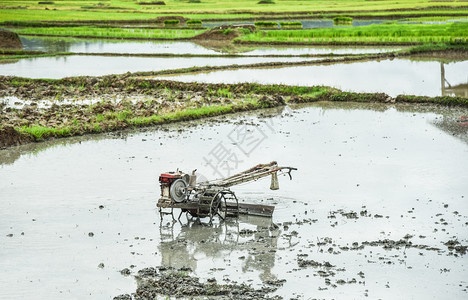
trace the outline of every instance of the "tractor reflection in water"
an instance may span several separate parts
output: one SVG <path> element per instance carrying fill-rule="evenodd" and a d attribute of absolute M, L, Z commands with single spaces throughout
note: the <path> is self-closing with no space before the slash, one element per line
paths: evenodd
<path fill-rule="evenodd" d="M 211 265 L 220 267 L 210 270 L 218 272 L 228 277 L 233 270 L 227 266 L 237 266 L 242 273 L 257 272 L 260 280 L 264 283 L 277 280 L 277 276 L 271 272 L 275 264 L 276 251 L 281 230 L 268 218 L 257 216 L 242 215 L 237 219 L 232 219 L 209 226 L 201 226 L 194 222 L 183 224 L 179 222 L 168 222 L 160 225 L 160 233 L 161 241 L 159 245 L 159 251 L 161 255 L 161 266 L 176 269 L 189 268 L 196 273 L 198 268 L 205 268 L 204 261 L 209 261 Z M 231 259 L 226 260 L 227 256 Z"/>

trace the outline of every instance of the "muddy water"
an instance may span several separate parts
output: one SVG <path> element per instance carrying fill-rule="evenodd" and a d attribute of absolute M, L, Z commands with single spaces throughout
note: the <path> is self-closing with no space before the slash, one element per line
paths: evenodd
<path fill-rule="evenodd" d="M 226 83 L 255 82 L 269 84 L 280 84 L 310 86 L 322 85 L 331 86 L 347 91 L 364 92 L 383 92 L 393 96 L 404 94 L 429 96 L 454 95 L 468 97 L 468 61 L 459 61 L 448 63 L 437 61 L 421 61 L 409 59 L 394 59 L 390 60 L 359 62 L 278 68 L 246 69 L 206 72 L 202 73 L 157 77 L 161 78 L 188 82 L 193 81 L 215 83 Z"/>
<path fill-rule="evenodd" d="M 92 39 L 56 38 L 21 37 L 22 42 L 25 50 L 37 51 L 56 52 L 93 53 L 127 53 L 131 54 L 148 53 L 195 54 L 215 54 L 226 53 L 221 49 L 209 49 L 191 42 L 163 42 L 104 40 Z M 240 52 L 244 55 L 292 55 L 315 54 L 345 54 L 352 53 L 356 54 L 365 53 L 377 53 L 394 51 L 402 49 L 399 47 L 305 47 L 264 47 L 232 49 L 230 52 Z"/>
<path fill-rule="evenodd" d="M 45 298 L 50 299 L 101 299 L 135 291 L 136 283 L 132 276 L 121 275 L 119 271 L 128 267 L 134 275 L 138 269 L 151 266 L 188 266 L 203 280 L 214 277 L 221 283 L 230 280 L 257 285 L 270 280 L 286 280 L 275 294 L 285 297 L 336 298 L 463 299 L 467 297 L 468 275 L 466 256 L 451 255 L 444 243 L 453 239 L 467 246 L 466 230 L 468 219 L 468 159 L 468 129 L 456 119 L 468 114 L 468 110 L 422 107 L 342 104 L 334 105 L 325 103 L 287 109 L 281 109 L 161 127 L 139 132 L 63 140 L 0 151 L 0 298 L 11 299 Z M 260 162 L 278 160 L 280 164 L 298 167 L 292 181 L 280 175 L 280 191 L 269 191 L 269 179 L 231 188 L 243 201 L 276 205 L 273 221 L 280 227 L 269 232 L 270 220 L 251 217 L 225 223 L 215 222 L 214 228 L 187 222 L 185 216 L 174 224 L 168 216 L 161 219 L 155 207 L 158 196 L 157 176 L 162 172 L 179 168 L 188 171 L 197 168 L 199 173 L 209 178 L 216 177 L 215 170 L 205 163 L 205 158 L 216 164 L 215 154 L 222 148 L 228 154 L 216 170 L 226 175 L 231 168 L 244 169 Z M 413 244 L 437 248 L 441 251 L 403 247 L 385 249 L 381 246 L 366 246 L 359 250 L 343 250 L 363 243 L 387 239 L 397 241 L 405 237 Z M 332 264 L 331 268 L 298 265 L 298 258 Z M 348 218 L 343 214 L 357 212 L 357 218 Z"/>
<path fill-rule="evenodd" d="M 118 57 L 96 56 L 65 56 L 63 57 L 47 57 L 23 59 L 12 63 L 0 65 L 0 75 L 7 75 L 32 78 L 50 78 L 54 79 L 59 78 L 77 76 L 97 76 L 113 74 L 122 74 L 127 72 L 148 71 L 157 71 L 169 69 L 187 68 L 197 66 L 214 66 L 238 64 L 250 64 L 264 62 L 289 62 L 310 60 L 314 60 L 317 58 L 283 57 L 251 57 L 233 58 L 211 57 L 182 58 L 178 57 L 170 58 L 140 57 Z"/>

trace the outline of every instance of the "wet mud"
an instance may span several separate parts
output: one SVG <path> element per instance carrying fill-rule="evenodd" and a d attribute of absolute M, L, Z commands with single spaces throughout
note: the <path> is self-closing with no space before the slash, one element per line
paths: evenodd
<path fill-rule="evenodd" d="M 13 127 L 9 126 L 3 126 L 3 128 L 0 128 L 0 149 L 12 146 L 17 146 L 19 145 L 28 143 L 34 141 L 28 135 L 22 134 L 14 129 Z"/>
<path fill-rule="evenodd" d="M 198 297 L 216 297 L 216 299 L 280 299 L 277 297 L 270 297 L 267 295 L 277 289 L 272 285 L 258 289 L 253 288 L 247 284 L 230 283 L 218 284 L 215 278 L 208 278 L 205 283 L 200 282 L 200 278 L 191 275 L 192 271 L 190 268 L 182 268 L 178 270 L 161 266 L 159 267 L 151 267 L 140 270 L 135 277 L 138 285 L 137 290 L 132 294 L 125 294 L 114 297 L 113 300 L 145 300 L 156 299 L 162 295 L 173 296 L 180 298 L 189 297 L 187 298 Z"/>

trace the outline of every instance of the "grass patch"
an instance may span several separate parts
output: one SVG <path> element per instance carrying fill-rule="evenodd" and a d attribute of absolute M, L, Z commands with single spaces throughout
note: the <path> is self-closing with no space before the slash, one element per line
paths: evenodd
<path fill-rule="evenodd" d="M 71 131 L 69 127 L 63 128 L 56 128 L 46 127 L 38 125 L 34 125 L 36 126 L 25 126 L 18 128 L 14 128 L 21 133 L 25 133 L 35 138 L 36 141 L 40 141 L 44 139 L 44 138 L 53 137 L 62 137 L 69 136 L 71 135 Z"/>
<path fill-rule="evenodd" d="M 186 25 L 189 27 L 202 27 L 202 21 L 200 20 L 188 20 L 187 22 L 186 20 Z"/>
<path fill-rule="evenodd" d="M 164 20 L 164 26 L 167 27 L 178 27 L 180 23 L 180 20 L 172 20 L 168 19 L 170 20 Z"/>
<path fill-rule="evenodd" d="M 262 28 L 277 28 L 278 26 L 278 22 L 266 21 L 258 21 L 254 23 L 255 27 Z"/>
<path fill-rule="evenodd" d="M 281 22 L 279 23 L 282 29 L 283 28 L 302 28 L 302 23 L 298 21 L 293 21 L 295 22 Z"/>
<path fill-rule="evenodd" d="M 337 17 L 333 18 L 333 23 L 336 25 L 352 25 L 353 21 L 353 18 L 349 17 L 339 16 L 341 17 Z"/>

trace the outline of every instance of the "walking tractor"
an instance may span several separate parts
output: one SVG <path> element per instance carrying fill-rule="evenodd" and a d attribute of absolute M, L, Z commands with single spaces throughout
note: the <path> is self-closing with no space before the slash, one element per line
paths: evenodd
<path fill-rule="evenodd" d="M 275 190 L 279 189 L 278 178 L 278 172 L 282 174 L 288 174 L 292 180 L 291 171 L 298 169 L 291 167 L 284 167 L 278 166 L 277 162 L 274 161 L 267 164 L 259 164 L 247 170 L 226 178 L 197 183 L 196 169 L 190 175 L 180 171 L 164 173 L 159 176 L 159 180 L 161 189 L 161 197 L 158 202 L 157 206 L 161 215 L 165 213 L 173 215 L 173 209 L 177 208 L 181 210 L 178 219 L 185 212 L 193 217 L 202 218 L 209 217 L 211 224 L 214 217 L 218 216 L 223 220 L 228 217 L 236 217 L 240 214 L 244 214 L 271 217 L 274 210 L 274 206 L 254 204 L 240 203 L 234 192 L 230 190 L 230 187 L 244 183 L 257 180 L 264 177 L 271 176 L 271 182 L 270 189 Z M 170 209 L 170 212 L 164 212 L 163 209 Z"/>

